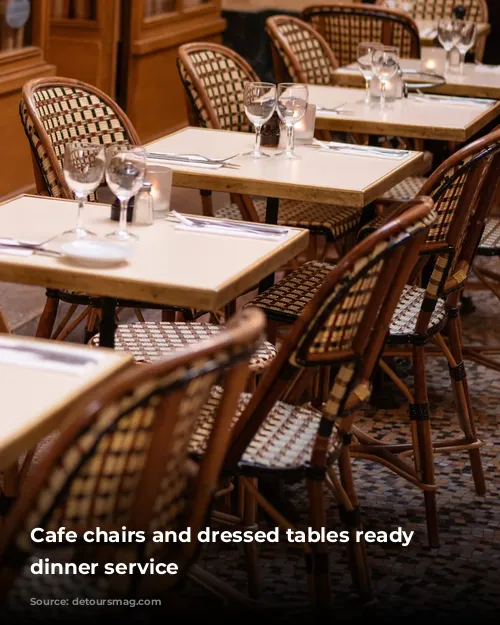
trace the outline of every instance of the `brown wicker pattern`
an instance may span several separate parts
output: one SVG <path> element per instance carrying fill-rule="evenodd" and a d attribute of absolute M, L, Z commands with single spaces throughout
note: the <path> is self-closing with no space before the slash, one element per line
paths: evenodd
<path fill-rule="evenodd" d="M 488 9 L 485 0 L 415 0 L 412 14 L 415 19 L 425 19 L 434 20 L 443 17 L 450 17 L 454 8 L 458 6 L 462 6 L 467 10 L 466 19 L 470 21 L 481 22 L 488 22 Z"/>
<path fill-rule="evenodd" d="M 250 302 L 249 306 L 261 308 L 267 316 L 278 320 L 293 321 L 300 315 L 306 305 L 311 299 L 332 269 L 332 265 L 317 261 L 312 261 L 306 263 Z"/>
<path fill-rule="evenodd" d="M 115 349 L 131 353 L 137 362 L 148 363 L 161 359 L 175 350 L 183 348 L 189 345 L 193 345 L 219 334 L 223 330 L 223 326 L 205 323 L 163 322 L 147 322 L 119 325 L 115 330 Z M 250 370 L 259 374 L 263 372 L 274 358 L 277 352 L 275 346 L 268 342 L 264 342 L 250 358 Z M 99 335 L 95 335 L 90 342 L 94 347 L 99 347 Z"/>
<path fill-rule="evenodd" d="M 384 197 L 382 198 L 397 201 L 406 201 L 416 197 L 419 193 L 424 183 L 427 179 L 424 177 L 416 177 L 409 177 L 396 185 L 382 196 Z"/>
<path fill-rule="evenodd" d="M 323 234 L 331 241 L 335 241 L 359 230 L 363 210 L 350 207 L 330 206 L 312 202 L 299 202 L 292 200 L 280 200 L 278 223 L 285 226 L 301 228 L 305 228 L 315 232 Z M 244 219 L 237 204 L 229 204 L 215 210 L 215 217 L 238 220 Z M 253 198 L 253 203 L 261 222 L 265 222 L 266 202 L 261 198 Z"/>
<path fill-rule="evenodd" d="M 294 82 L 305 82 L 310 84 L 325 85 L 332 84 L 334 73 L 338 66 L 332 52 L 321 36 L 308 24 L 296 18 L 289 16 L 275 16 L 267 19 L 266 28 L 273 45 L 287 69 L 290 79 Z"/>
<path fill-rule="evenodd" d="M 338 61 L 340 66 L 347 65 L 356 61 L 358 44 L 364 41 L 374 41 L 398 47 L 400 51 L 400 55 L 405 58 L 420 58 L 420 41 L 417 27 L 411 18 L 402 13 L 386 9 L 358 4 L 348 5 L 338 5 L 323 5 L 307 7 L 302 13 L 301 17 L 315 27 L 326 40 Z"/>
<path fill-rule="evenodd" d="M 312 408 L 293 406 L 278 400 L 248 446 L 241 459 L 240 466 L 244 469 L 249 467 L 279 470 L 296 469 L 304 466 L 310 460 L 322 413 Z M 205 452 L 207 441 L 213 426 L 213 419 L 221 397 L 221 388 L 216 386 L 212 389 L 209 399 L 201 411 L 197 429 L 191 440 L 190 447 L 192 454 L 201 455 Z M 340 439 L 337 427 L 329 439 L 329 462 L 333 459 L 340 449 Z M 239 413 L 234 422 L 244 410 L 252 396 L 245 393 L 240 396 L 239 405 Z"/>
<path fill-rule="evenodd" d="M 399 342 L 405 338 L 415 334 L 416 323 L 421 310 L 424 299 L 426 296 L 426 290 L 417 286 L 406 285 L 397 306 L 391 322 L 388 340 L 391 341 Z M 427 333 L 431 334 L 440 330 L 446 318 L 445 300 L 437 299 L 436 306 L 432 314 Z"/>
<path fill-rule="evenodd" d="M 247 82 L 258 80 L 255 76 L 248 71 L 245 64 L 239 62 L 236 53 L 226 53 L 222 46 L 211 46 L 207 44 L 206 49 L 196 49 L 188 52 L 191 69 L 199 82 L 209 100 L 210 111 L 205 100 L 200 95 L 200 91 L 194 83 L 192 74 L 188 72 L 181 58 L 178 65 L 184 84 L 201 125 L 210 128 L 216 127 L 227 130 L 249 132 L 253 130 L 252 125 L 247 118 L 244 110 L 243 99 L 244 87 Z M 214 114 L 219 126 L 214 126 L 213 119 Z"/>
<path fill-rule="evenodd" d="M 68 141 L 79 140 L 107 145 L 131 140 L 118 113 L 96 94 L 87 91 L 84 86 L 45 86 L 33 91 L 32 96 L 38 118 L 47 135 L 61 169 L 63 165 L 65 146 Z M 54 197 L 63 197 L 60 179 L 53 162 L 38 134 L 24 99 L 20 103 L 20 114 L 27 136 L 36 155 L 50 195 Z"/>
<path fill-rule="evenodd" d="M 478 249 L 478 254 L 483 255 L 496 255 L 500 254 L 500 218 L 491 218 L 486 220 L 484 232 Z"/>

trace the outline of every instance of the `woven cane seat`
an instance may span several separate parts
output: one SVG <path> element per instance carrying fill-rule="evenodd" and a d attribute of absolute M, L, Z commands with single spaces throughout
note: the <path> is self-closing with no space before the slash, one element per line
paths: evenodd
<path fill-rule="evenodd" d="M 165 357 L 168 353 L 205 340 L 220 333 L 223 327 L 215 324 L 203 323 L 168 322 L 140 322 L 136 323 L 118 325 L 115 334 L 115 349 L 131 353 L 136 362 L 149 363 Z M 275 346 L 268 342 L 264 342 L 250 359 L 250 370 L 258 374 L 265 370 L 277 354 Z M 93 346 L 99 346 L 99 335 L 95 335 L 90 341 Z"/>
<path fill-rule="evenodd" d="M 321 418 L 321 413 L 313 408 L 293 405 L 278 401 L 268 415 L 244 453 L 239 466 L 243 473 L 262 470 L 289 471 L 304 469 L 310 461 L 314 443 Z M 213 418 L 222 395 L 222 389 L 216 386 L 212 388 L 210 396 L 201 411 L 195 432 L 191 439 L 190 452 L 196 455 L 201 455 L 205 452 L 207 443 L 213 424 Z M 341 443 L 338 430 L 335 425 L 329 441 L 329 462 L 335 459 L 340 451 Z M 243 393 L 240 397 L 238 411 L 233 421 L 235 425 L 251 398 L 251 394 Z"/>
<path fill-rule="evenodd" d="M 479 245 L 477 252 L 480 255 L 488 256 L 489 255 L 500 255 L 500 218 L 491 218 L 486 220 L 484 232 Z"/>
<path fill-rule="evenodd" d="M 280 321 L 293 322 L 302 311 L 333 267 L 330 263 L 311 261 L 304 264 L 251 301 L 248 306 L 261 308 L 268 317 Z"/>
<path fill-rule="evenodd" d="M 301 202 L 289 200 L 280 200 L 278 221 L 280 225 L 307 229 L 325 235 L 329 240 L 334 241 L 342 238 L 351 233 L 359 230 L 363 210 L 349 207 L 336 207 L 310 202 Z M 213 211 L 217 218 L 240 220 L 244 218 L 236 204 L 229 204 Z M 260 221 L 265 222 L 266 206 L 266 201 L 261 198 L 254 198 L 253 202 Z"/>
<path fill-rule="evenodd" d="M 416 338 L 415 329 L 416 324 L 422 305 L 423 300 L 426 293 L 425 289 L 417 286 L 405 285 L 404 289 L 392 318 L 389 331 L 388 342 L 396 343 L 405 342 L 412 342 L 413 338 Z M 444 300 L 438 298 L 428 327 L 427 334 L 432 334 L 438 332 L 445 322 L 447 313 Z"/>
<path fill-rule="evenodd" d="M 381 197 L 385 199 L 397 201 L 404 201 L 409 200 L 418 195 L 423 185 L 426 181 L 426 177 L 420 177 L 417 176 L 413 177 L 409 177 L 404 180 L 393 187 Z"/>

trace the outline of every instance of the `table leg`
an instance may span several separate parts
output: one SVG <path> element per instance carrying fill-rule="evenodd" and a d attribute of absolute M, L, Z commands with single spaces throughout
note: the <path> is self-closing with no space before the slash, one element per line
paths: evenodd
<path fill-rule="evenodd" d="M 114 348 L 115 344 L 115 327 L 116 305 L 116 300 L 108 298 L 103 298 L 102 301 L 99 343 L 101 347 L 105 347 Z"/>
<path fill-rule="evenodd" d="M 266 203 L 266 211 L 265 222 L 269 224 L 277 224 L 278 220 L 279 202 L 279 198 L 274 198 L 268 197 Z M 261 281 L 259 285 L 259 294 L 263 293 L 264 291 L 273 286 L 274 282 L 274 272 Z"/>

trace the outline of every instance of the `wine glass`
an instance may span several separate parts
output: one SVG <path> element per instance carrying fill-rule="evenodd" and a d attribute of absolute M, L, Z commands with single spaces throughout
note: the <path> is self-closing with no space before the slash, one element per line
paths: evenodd
<path fill-rule="evenodd" d="M 358 66 L 365 80 L 365 103 L 370 103 L 370 86 L 373 75 L 372 62 L 372 54 L 375 49 L 379 49 L 383 47 L 382 44 L 374 42 L 361 42 L 358 46 L 358 53 L 357 60 Z"/>
<path fill-rule="evenodd" d="M 415 0 L 401 0 L 398 2 L 398 6 L 397 8 L 404 12 L 408 13 L 411 17 L 413 15 L 415 2 L 413 1 Z"/>
<path fill-rule="evenodd" d="M 456 46 L 460 54 L 460 73 L 463 74 L 465 67 L 465 57 L 467 52 L 475 45 L 477 33 L 477 28 L 476 23 L 464 21 L 456 21 L 456 30 L 459 35 Z"/>
<path fill-rule="evenodd" d="M 146 156 L 145 149 L 141 147 L 131 146 L 127 144 L 118 144 L 109 147 L 106 152 L 106 179 L 108 186 L 120 202 L 120 218 L 118 231 L 106 235 L 110 238 L 123 242 L 127 242 L 139 238 L 134 234 L 127 231 L 127 209 L 129 200 L 138 193 L 143 183 L 146 170 Z"/>
<path fill-rule="evenodd" d="M 289 83 L 281 83 L 278 85 L 277 98 L 277 111 L 280 118 L 285 125 L 287 130 L 287 146 L 283 153 L 284 158 L 291 159 L 296 159 L 301 157 L 294 153 L 294 127 L 304 116 L 307 110 L 308 96 L 308 90 L 307 85 L 303 84 Z"/>
<path fill-rule="evenodd" d="M 455 47 L 460 36 L 459 31 L 457 27 L 456 20 L 450 19 L 440 19 L 438 23 L 438 27 L 437 31 L 438 35 L 438 40 L 446 52 L 446 72 L 449 68 L 449 59 L 451 50 Z"/>
<path fill-rule="evenodd" d="M 272 116 L 276 107 L 276 85 L 270 83 L 254 82 L 250 82 L 245 85 L 244 92 L 244 107 L 246 115 L 255 128 L 255 145 L 253 151 L 245 154 L 250 156 L 255 159 L 258 159 L 269 156 L 261 151 L 260 147 L 261 143 L 261 133 L 262 127 Z"/>
<path fill-rule="evenodd" d="M 103 178 L 105 163 L 104 149 L 103 145 L 76 141 L 66 143 L 63 165 L 64 175 L 66 183 L 78 201 L 77 218 L 76 228 L 65 232 L 64 235 L 70 235 L 77 239 L 96 236 L 94 233 L 84 228 L 83 223 L 83 214 L 84 202 L 90 193 L 96 190 Z"/>
<path fill-rule="evenodd" d="M 399 51 L 397 47 L 389 46 L 385 46 L 379 49 L 375 49 L 372 53 L 372 68 L 374 73 L 380 81 L 380 87 L 381 97 L 380 95 L 381 109 L 385 110 L 385 98 L 387 83 L 397 72 L 399 68 Z"/>

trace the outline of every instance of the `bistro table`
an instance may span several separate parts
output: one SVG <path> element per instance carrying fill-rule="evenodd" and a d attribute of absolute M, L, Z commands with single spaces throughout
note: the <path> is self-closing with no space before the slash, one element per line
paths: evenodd
<path fill-rule="evenodd" d="M 500 114 L 500 102 L 477 104 L 456 103 L 452 99 L 445 102 L 429 99 L 422 101 L 422 96 L 411 94 L 407 97 L 389 103 L 383 112 L 378 101 L 374 101 L 368 106 L 364 101 L 364 91 L 357 88 L 309 85 L 309 101 L 316 105 L 316 129 L 361 133 L 376 135 L 393 135 L 410 138 L 465 142 Z M 341 106 L 352 114 L 341 114 L 325 111 L 317 107 L 334 108 Z"/>
<path fill-rule="evenodd" d="M 444 84 L 422 89 L 434 93 L 449 95 L 500 99 L 500 67 L 465 63 L 464 74 L 449 72 L 444 75 L 446 80 Z M 340 68 L 334 72 L 340 86 L 363 88 L 365 84 L 364 79 L 355 63 Z M 400 64 L 403 70 L 422 71 L 420 59 L 401 59 Z"/>
<path fill-rule="evenodd" d="M 116 299 L 217 311 L 273 273 L 308 247 L 308 230 L 288 228 L 288 232 L 278 239 L 247 238 L 181 230 L 172 221 L 156 220 L 153 226 L 130 225 L 130 230 L 138 235 L 131 258 L 125 264 L 111 268 L 87 267 L 68 262 L 63 259 L 38 253 L 20 256 L 6 253 L 0 247 L 0 281 L 42 286 L 59 289 L 70 289 L 101 296 L 102 316 L 100 327 L 100 346 L 114 347 L 115 313 Z M 36 241 L 44 241 L 73 227 L 76 222 L 76 202 L 67 200 L 24 195 L 0 205 L 0 231 L 4 237 Z M 110 205 L 92 203 L 85 206 L 85 224 L 95 233 L 102 236 L 112 231 L 116 224 L 110 220 Z M 57 248 L 57 241 L 51 241 L 46 248 Z"/>
<path fill-rule="evenodd" d="M 21 454 L 33 448 L 37 442 L 62 424 L 72 406 L 82 395 L 91 393 L 100 384 L 132 364 L 133 360 L 129 354 L 53 341 L 8 335 L 0 335 L 0 378 L 2 382 L 2 415 L 0 419 L 0 470 L 10 469 Z"/>

